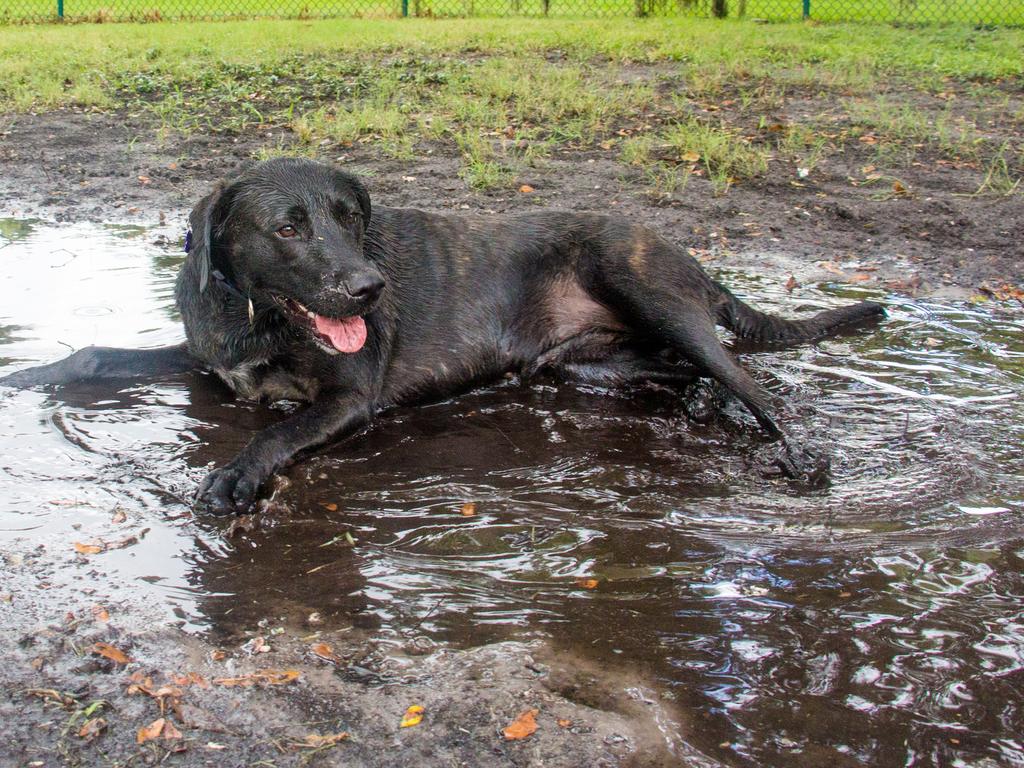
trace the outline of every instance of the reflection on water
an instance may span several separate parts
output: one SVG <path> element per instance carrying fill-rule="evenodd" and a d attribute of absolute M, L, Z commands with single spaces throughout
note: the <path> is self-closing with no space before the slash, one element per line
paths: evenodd
<path fill-rule="evenodd" d="M 695 727 L 691 740 L 725 765 L 947 765 L 1024 762 L 1021 667 L 1024 656 L 1024 536 L 1022 322 L 984 308 L 892 300 L 890 320 L 878 331 L 747 359 L 759 378 L 795 405 L 810 430 L 833 443 L 834 485 L 808 494 L 756 475 L 751 456 L 764 443 L 740 408 L 719 424 L 699 428 L 683 420 L 669 391 L 618 393 L 539 382 L 486 388 L 446 403 L 391 413 L 374 429 L 295 466 L 281 500 L 290 508 L 253 533 L 225 541 L 221 521 L 191 520 L 186 502 L 209 462 L 223 462 L 282 412 L 232 401 L 204 375 L 115 390 L 102 386 L 0 394 L 0 544 L 4 551 L 70 550 L 73 541 L 116 536 L 110 512 L 118 506 L 144 534 L 136 544 L 98 556 L 97 580 L 129 600 L 155 602 L 187 627 L 225 635 L 242 634 L 262 621 L 291 626 L 315 610 L 334 626 L 359 626 L 389 644 L 418 633 L 461 646 L 509 638 L 535 638 L 654 676 Z M 149 347 L 181 338 L 170 304 L 178 251 L 148 246 L 143 232 L 0 222 L 5 303 L 0 309 L 0 362 L 6 371 L 92 342 Z M 796 311 L 796 301 L 779 286 L 730 273 L 722 277 L 769 308 Z M 853 297 L 827 285 L 803 292 L 798 301 L 820 307 Z"/>

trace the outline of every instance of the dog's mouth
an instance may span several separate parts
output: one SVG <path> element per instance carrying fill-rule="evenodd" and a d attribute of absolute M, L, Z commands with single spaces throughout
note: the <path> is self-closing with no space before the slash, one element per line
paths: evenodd
<path fill-rule="evenodd" d="M 367 336 L 366 320 L 359 316 L 336 318 L 320 315 L 307 308 L 296 300 L 284 297 L 274 296 L 290 320 L 310 331 L 315 342 L 323 349 L 333 354 L 342 353 L 350 354 L 357 352 L 364 346 Z"/>

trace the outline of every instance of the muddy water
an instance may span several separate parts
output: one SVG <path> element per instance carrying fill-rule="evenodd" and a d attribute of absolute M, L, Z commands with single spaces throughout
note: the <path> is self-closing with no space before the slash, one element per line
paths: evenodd
<path fill-rule="evenodd" d="M 1024 763 L 1024 615 L 1024 457 L 1024 321 L 997 309 L 888 298 L 891 318 L 876 332 L 746 358 L 758 377 L 793 404 L 810 433 L 832 446 L 834 483 L 827 491 L 801 492 L 756 472 L 754 456 L 767 448 L 745 414 L 735 407 L 717 424 L 697 428 L 680 417 L 671 391 L 614 392 L 542 382 L 510 382 L 437 405 L 388 413 L 376 428 L 297 465 L 279 498 L 289 509 L 264 520 L 262 529 L 225 540 L 223 522 L 191 518 L 187 501 L 209 464 L 224 462 L 259 428 L 282 417 L 282 410 L 236 402 L 203 374 L 120 389 L 96 385 L 0 394 L 0 542 L 7 578 L 41 609 L 59 610 L 61 600 L 96 593 L 198 632 L 236 638 L 261 627 L 294 627 L 315 611 L 332 627 L 354 627 L 396 647 L 417 636 L 465 647 L 500 639 L 542 639 L 566 653 L 581 654 L 657 682 L 658 695 L 678 709 L 681 737 L 722 765 L 992 765 Z M 170 296 L 180 253 L 139 230 L 2 221 L 0 227 L 3 297 L 0 313 L 0 372 L 55 358 L 86 343 L 153 347 L 181 339 Z M 780 284 L 729 273 L 721 277 L 766 308 L 789 311 L 861 297 L 824 284 L 786 294 Z M 119 546 L 92 558 L 88 580 L 58 565 L 77 542 Z"/>

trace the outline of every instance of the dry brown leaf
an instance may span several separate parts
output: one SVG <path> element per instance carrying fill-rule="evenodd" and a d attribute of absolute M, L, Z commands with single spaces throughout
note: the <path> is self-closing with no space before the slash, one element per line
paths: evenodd
<path fill-rule="evenodd" d="M 147 185 L 151 183 L 151 178 L 145 175 L 141 175 L 137 177 L 139 182 L 144 185 Z"/>
<path fill-rule="evenodd" d="M 683 162 L 692 163 L 696 163 L 701 159 L 701 155 L 699 153 L 692 151 L 687 151 L 682 154 L 681 158 Z"/>
<path fill-rule="evenodd" d="M 535 719 L 540 710 L 536 709 L 531 709 L 523 712 L 507 727 L 502 731 L 503 735 L 506 740 L 518 740 L 526 738 L 533 734 L 537 730 L 537 725 Z"/>
<path fill-rule="evenodd" d="M 212 661 L 221 661 L 227 658 L 227 652 L 223 650 L 217 649 L 210 653 L 210 657 Z"/>
<path fill-rule="evenodd" d="M 137 743 L 141 745 L 149 741 L 159 738 L 165 726 L 166 722 L 165 718 L 160 717 L 148 725 L 143 727 L 138 730 L 136 738 Z"/>
<path fill-rule="evenodd" d="M 109 613 L 104 607 L 97 605 L 92 607 L 92 612 L 95 620 L 99 622 L 108 622 L 110 618 Z"/>
<path fill-rule="evenodd" d="M 316 656 L 327 661 L 334 663 L 338 663 L 342 660 L 340 658 L 327 643 L 320 642 L 314 644 L 310 647 L 310 651 Z"/>
<path fill-rule="evenodd" d="M 866 273 L 856 273 L 848 276 L 847 279 L 850 282 L 863 282 L 871 280 L 871 275 Z"/>
<path fill-rule="evenodd" d="M 235 686 L 246 687 L 262 683 L 270 685 L 284 685 L 299 679 L 301 673 L 296 670 L 280 670 L 266 669 L 258 672 L 231 678 L 217 678 L 213 680 L 213 684 L 229 687 Z"/>
<path fill-rule="evenodd" d="M 111 520 L 111 522 L 115 524 L 119 524 L 124 523 L 127 519 L 127 514 L 122 508 L 118 508 L 114 510 Z"/>
<path fill-rule="evenodd" d="M 400 723 L 400 727 L 404 728 L 416 726 L 422 721 L 425 708 L 419 705 L 410 705 L 407 709 Z"/>
<path fill-rule="evenodd" d="M 594 578 L 581 577 L 576 579 L 576 585 L 582 588 L 587 589 L 595 589 L 599 585 L 599 581 Z"/>
<path fill-rule="evenodd" d="M 78 732 L 78 736 L 88 742 L 92 741 L 102 734 L 107 727 L 105 719 L 97 717 L 88 719 L 83 723 Z"/>
<path fill-rule="evenodd" d="M 559 718 L 557 721 L 558 726 L 562 728 L 567 728 L 571 727 L 572 723 L 571 719 L 563 718 Z"/>
<path fill-rule="evenodd" d="M 164 726 L 162 735 L 165 740 L 174 740 L 183 738 L 180 730 L 176 728 L 170 720 L 166 720 Z"/>
<path fill-rule="evenodd" d="M 118 664 L 128 664 L 131 660 L 124 652 L 114 646 L 107 643 L 97 642 L 91 647 L 91 652 L 102 656 Z"/>
<path fill-rule="evenodd" d="M 785 290 L 790 293 L 797 287 L 801 284 L 791 275 L 785 284 Z"/>
<path fill-rule="evenodd" d="M 335 503 L 323 503 L 322 506 L 327 510 L 333 512 L 338 510 L 338 505 Z"/>
<path fill-rule="evenodd" d="M 519 192 L 525 194 L 533 193 L 536 190 L 530 184 L 524 184 L 519 187 Z"/>
<path fill-rule="evenodd" d="M 170 674 L 170 679 L 176 685 L 185 687 L 191 685 L 195 685 L 200 688 L 205 689 L 210 688 L 210 684 L 207 679 L 195 672 L 189 672 L 183 675 Z"/>
<path fill-rule="evenodd" d="M 470 517 L 476 515 L 476 504 L 473 502 L 468 502 L 461 505 L 460 511 L 463 516 Z"/>
<path fill-rule="evenodd" d="M 74 547 L 75 551 L 81 554 L 99 554 L 105 550 L 105 545 L 101 544 L 87 544 L 78 542 L 74 542 Z"/>
<path fill-rule="evenodd" d="M 323 735 L 317 734 L 309 734 L 300 742 L 296 742 L 297 746 L 316 749 L 337 744 L 342 741 L 348 740 L 349 736 L 348 732 L 339 732 L 341 733 Z"/>

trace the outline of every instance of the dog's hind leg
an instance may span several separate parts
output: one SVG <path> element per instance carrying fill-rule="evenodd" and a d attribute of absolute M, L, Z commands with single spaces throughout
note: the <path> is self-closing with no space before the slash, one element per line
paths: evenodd
<path fill-rule="evenodd" d="M 197 367 L 197 362 L 188 351 L 185 342 L 177 345 L 158 348 L 137 350 L 92 346 L 84 348 L 57 362 L 27 369 L 0 378 L 0 386 L 24 388 L 46 385 L 56 385 L 98 379 L 123 379 L 161 376 L 186 372 Z"/>

